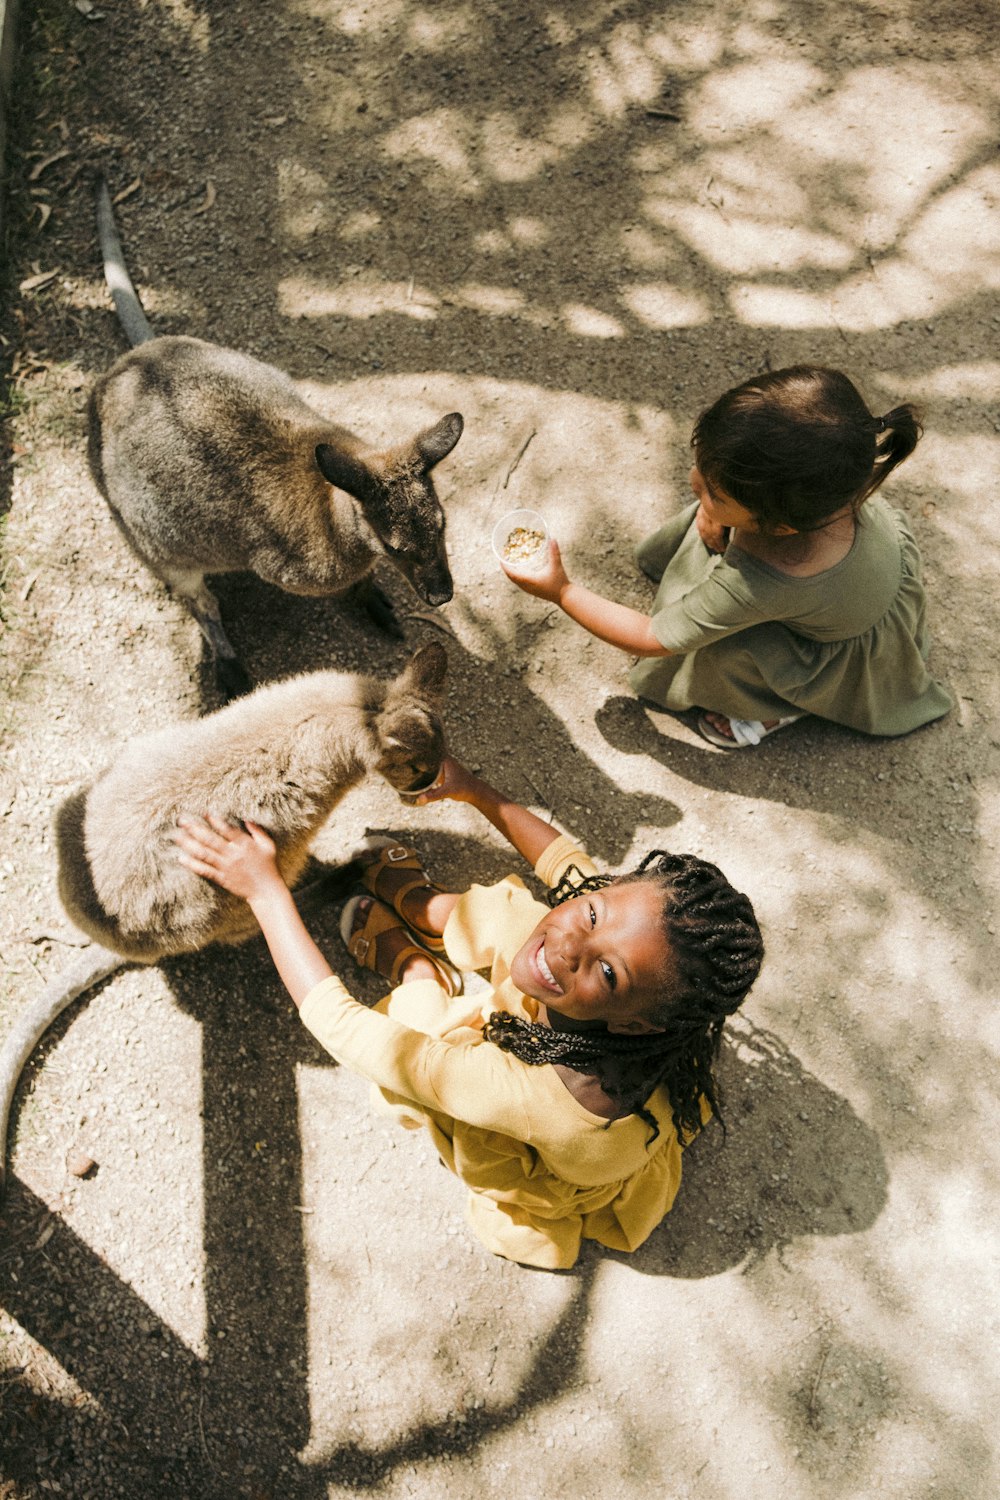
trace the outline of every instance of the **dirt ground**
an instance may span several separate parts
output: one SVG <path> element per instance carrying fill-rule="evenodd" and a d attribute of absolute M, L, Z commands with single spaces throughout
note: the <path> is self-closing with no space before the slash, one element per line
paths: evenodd
<path fill-rule="evenodd" d="M 218 702 L 195 624 L 127 550 L 86 471 L 87 386 L 124 348 L 102 280 L 92 215 L 93 173 L 109 173 L 129 261 L 155 327 L 237 345 L 286 369 L 320 408 L 374 441 L 402 438 L 452 409 L 465 415 L 465 436 L 439 470 L 457 595 L 433 620 L 395 573 L 380 574 L 407 619 L 408 643 L 388 642 L 336 601 L 296 600 L 243 577 L 219 585 L 233 636 L 259 681 L 319 665 L 393 673 L 419 641 L 445 639 L 450 657 L 449 734 L 455 753 L 583 837 L 608 869 L 627 869 L 650 847 L 690 848 L 718 861 L 756 902 L 770 958 L 723 1055 L 729 1139 L 713 1128 L 690 1149 L 675 1211 L 633 1257 L 587 1248 L 575 1273 L 551 1275 L 492 1260 L 464 1227 L 462 1190 L 424 1142 L 369 1117 L 366 1086 L 322 1056 L 284 998 L 261 943 L 116 974 L 69 1014 L 34 1057 L 14 1108 L 11 1187 L 0 1228 L 0 1498 L 368 1496 L 466 1500 L 665 1496 L 669 1500 L 989 1500 L 997 1494 L 999 1145 L 996 1125 L 997 639 L 995 494 L 1000 425 L 996 7 L 958 0 L 525 3 L 304 0 L 269 6 L 213 0 L 41 0 L 25 10 L 18 114 L 13 122 L 4 334 L 10 455 L 3 468 L 3 742 L 0 754 L 0 1029 L 77 951 L 55 891 L 52 812 L 128 736 L 204 712 Z M 755 371 L 801 360 L 847 368 L 879 411 L 910 398 L 925 409 L 926 437 L 889 487 L 925 551 L 936 670 L 959 704 L 947 719 L 902 741 L 875 741 L 811 721 L 744 755 L 713 751 L 680 719 L 643 712 L 626 690 L 627 661 L 506 583 L 487 547 L 492 520 L 519 503 L 543 510 L 577 577 L 640 608 L 652 594 L 631 563 L 633 544 L 685 499 L 691 421 L 715 394 Z M 465 808 L 410 809 L 373 783 L 350 795 L 316 849 L 335 861 L 370 828 L 406 834 L 454 882 L 496 878 L 514 866 L 498 839 Z M 331 909 L 314 926 L 338 971 L 356 981 Z M 85 1179 L 66 1170 L 74 1146 L 97 1162 Z"/>

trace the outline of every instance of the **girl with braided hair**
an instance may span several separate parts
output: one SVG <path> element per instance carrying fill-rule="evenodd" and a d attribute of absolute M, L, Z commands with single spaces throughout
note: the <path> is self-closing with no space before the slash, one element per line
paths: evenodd
<path fill-rule="evenodd" d="M 351 956 L 394 986 L 373 1012 L 353 999 L 309 936 L 278 870 L 270 838 L 252 823 L 239 830 L 210 815 L 203 823 L 185 817 L 175 837 L 186 866 L 248 901 L 304 1024 L 337 1060 L 372 1080 L 376 1105 L 407 1127 L 428 1130 L 443 1163 L 469 1186 L 467 1216 L 478 1237 L 494 1254 L 550 1270 L 574 1265 L 584 1237 L 626 1252 L 643 1242 L 670 1208 L 680 1183 L 682 1149 L 712 1116 L 720 1117 L 713 1071 L 725 1019 L 738 1008 L 757 976 L 764 950 L 751 904 L 713 865 L 694 856 L 652 852 L 631 875 L 602 876 L 578 844 L 447 757 L 438 781 L 418 802 L 450 798 L 475 806 L 512 844 L 550 889 L 549 908 L 534 898 L 517 876 L 458 894 L 432 883 L 414 850 L 392 844 L 368 852 L 361 875 L 366 892 L 346 905 L 341 928 Z M 461 973 L 487 975 L 489 985 L 463 997 Z"/>
<path fill-rule="evenodd" d="M 531 574 L 504 569 L 522 590 L 555 603 L 590 633 L 639 659 L 628 678 L 637 695 L 669 711 L 698 710 L 697 729 L 712 743 L 729 750 L 751 746 L 809 713 L 872 735 L 901 735 L 946 714 L 952 697 L 927 671 L 928 641 L 920 554 L 904 516 L 873 494 L 915 447 L 922 431 L 914 408 L 905 403 L 876 418 L 846 374 L 824 367 L 796 366 L 753 377 L 725 393 L 697 419 L 692 438 L 695 462 L 689 477 L 695 501 L 642 543 L 637 552 L 638 565 L 658 586 L 650 615 L 610 601 L 569 580 L 554 540 L 546 567 Z"/>

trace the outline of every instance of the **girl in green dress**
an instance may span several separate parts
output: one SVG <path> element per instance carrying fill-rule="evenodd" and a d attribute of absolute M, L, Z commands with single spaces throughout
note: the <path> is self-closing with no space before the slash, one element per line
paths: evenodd
<path fill-rule="evenodd" d="M 637 563 L 658 586 L 651 616 L 603 598 L 569 579 L 554 539 L 544 569 L 530 574 L 504 569 L 522 590 L 555 603 L 593 635 L 639 658 L 628 679 L 639 696 L 672 711 L 698 708 L 697 727 L 704 737 L 725 748 L 744 748 L 809 713 L 875 735 L 901 735 L 948 712 L 953 700 L 925 667 L 928 648 L 920 555 L 905 519 L 873 493 L 914 448 L 922 432 L 914 408 L 906 403 L 876 418 L 846 375 L 824 367 L 796 366 L 752 378 L 727 392 L 697 419 L 692 440 L 696 460 L 689 479 L 696 501 L 638 547 Z"/>

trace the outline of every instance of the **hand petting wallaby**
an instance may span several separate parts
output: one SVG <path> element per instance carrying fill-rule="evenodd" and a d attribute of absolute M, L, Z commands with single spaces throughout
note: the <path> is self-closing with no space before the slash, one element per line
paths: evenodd
<path fill-rule="evenodd" d="M 151 964 L 167 956 L 200 950 L 211 943 L 238 944 L 259 931 L 245 903 L 183 868 L 172 837 L 179 815 L 213 812 L 233 823 L 249 819 L 264 827 L 278 846 L 278 863 L 287 882 L 294 887 L 307 863 L 310 845 L 339 800 L 373 770 L 403 793 L 429 785 L 438 773 L 445 747 L 439 713 L 448 661 L 443 646 L 434 642 L 418 651 L 394 681 L 320 670 L 271 684 L 205 717 L 137 738 L 89 785 L 66 800 L 56 816 L 60 895 L 68 915 L 96 944 L 22 1012 L 0 1051 L 0 1194 L 2 1190 L 8 1112 L 19 1075 L 39 1038 L 71 1001 L 128 960 Z"/>
<path fill-rule="evenodd" d="M 462 436 L 463 418 L 452 412 L 408 442 L 378 451 L 308 407 L 284 373 L 232 349 L 185 336 L 155 337 L 125 266 L 106 181 L 98 190 L 98 229 L 106 274 L 120 321 L 134 347 L 95 383 L 89 402 L 89 459 L 92 475 L 134 551 L 189 607 L 211 648 L 221 691 L 229 697 L 247 690 L 250 682 L 222 623 L 217 599 L 207 586 L 204 575 L 246 570 L 295 595 L 331 595 L 352 589 L 379 627 L 401 636 L 391 602 L 369 575 L 378 557 L 389 557 L 427 604 L 437 607 L 453 598 L 453 585 L 445 547 L 445 519 L 430 474 Z"/>

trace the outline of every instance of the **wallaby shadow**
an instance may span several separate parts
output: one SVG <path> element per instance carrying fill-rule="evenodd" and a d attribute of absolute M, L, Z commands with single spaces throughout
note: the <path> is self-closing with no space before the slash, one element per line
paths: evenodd
<path fill-rule="evenodd" d="M 211 574 L 211 586 L 218 599 L 226 628 L 255 686 L 312 669 L 371 673 L 373 647 L 380 650 L 386 676 L 403 666 L 418 645 L 411 630 L 400 637 L 379 629 L 351 591 L 321 596 L 305 596 L 288 593 L 250 573 Z M 376 569 L 379 585 L 393 600 L 405 631 L 407 609 L 424 608 L 402 576 L 389 577 L 391 569 Z M 211 651 L 202 639 L 198 669 L 199 696 L 207 712 L 222 702 Z"/>
<path fill-rule="evenodd" d="M 696 1280 L 741 1266 L 745 1271 L 804 1236 L 835 1236 L 863 1232 L 876 1222 L 887 1202 L 888 1170 L 877 1135 L 857 1115 L 848 1102 L 807 1071 L 779 1037 L 740 1015 L 727 1025 L 718 1070 L 726 1136 L 715 1121 L 685 1151 L 682 1184 L 672 1210 L 646 1243 L 627 1256 L 598 1250 L 601 1256 L 620 1260 L 643 1273 Z"/>

